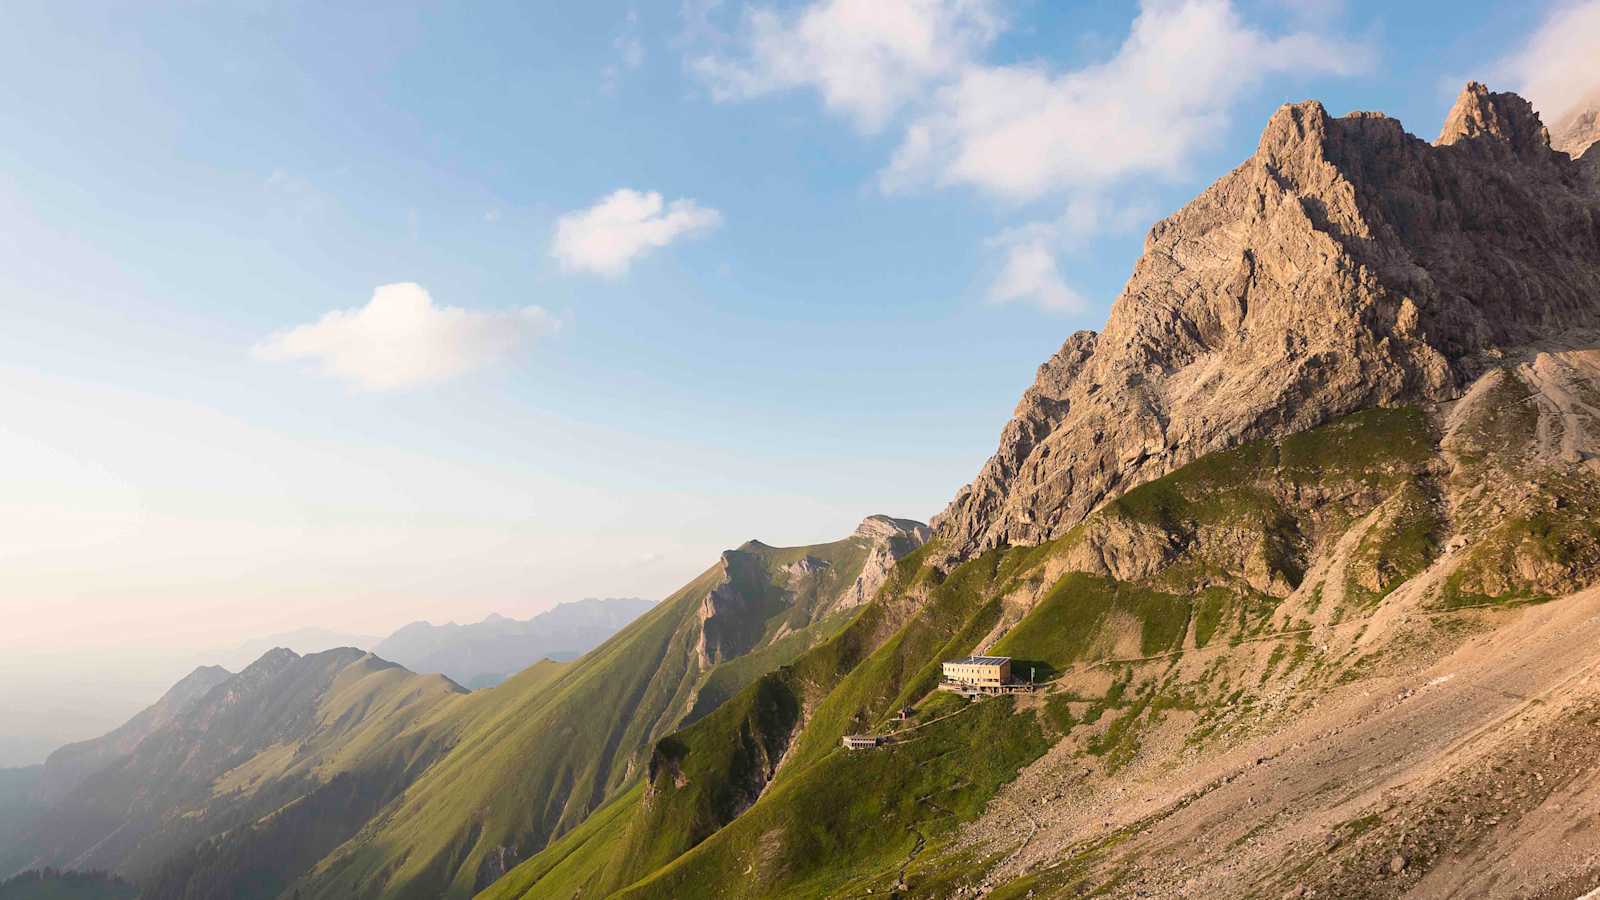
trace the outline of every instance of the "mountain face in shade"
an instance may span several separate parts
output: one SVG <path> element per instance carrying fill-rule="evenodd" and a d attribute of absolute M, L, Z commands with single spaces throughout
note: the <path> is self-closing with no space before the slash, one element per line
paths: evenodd
<path fill-rule="evenodd" d="M 1373 112 L 1333 117 L 1316 101 L 1282 107 L 1269 121 L 1254 155 L 1178 212 L 1156 224 L 1103 332 L 1076 333 L 1041 369 L 1003 432 L 998 451 L 933 523 L 950 562 L 1005 544 L 1035 543 L 1061 536 L 1109 498 L 1206 454 L 1247 441 L 1291 434 L 1369 406 L 1450 400 L 1509 348 L 1600 323 L 1600 260 L 1597 256 L 1596 187 L 1582 166 L 1556 151 L 1527 101 L 1473 83 L 1460 95 L 1435 145 L 1406 134 L 1398 121 Z"/>
<path fill-rule="evenodd" d="M 490 686 L 542 659 L 567 660 L 581 656 L 649 609 L 653 603 L 637 598 L 591 599 L 563 604 L 526 620 L 516 620 L 493 614 L 479 623 L 464 625 L 453 623 L 439 626 L 417 621 L 398 630 L 372 648 L 375 654 L 417 672 L 442 674 L 469 688 Z"/>

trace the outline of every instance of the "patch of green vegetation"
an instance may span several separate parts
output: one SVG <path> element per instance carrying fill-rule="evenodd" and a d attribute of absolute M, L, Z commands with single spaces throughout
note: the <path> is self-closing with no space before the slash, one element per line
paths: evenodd
<path fill-rule="evenodd" d="M 1175 674 L 1169 675 L 1143 683 L 1136 692 L 1135 697 L 1101 733 L 1090 738 L 1086 748 L 1091 755 L 1102 757 L 1107 773 L 1114 773 L 1132 761 L 1140 748 L 1140 737 L 1147 728 L 1160 722 L 1166 712 L 1173 710 L 1198 710 L 1200 705 L 1194 693 L 1180 689 Z M 1129 681 L 1120 681 L 1113 703 L 1120 703 Z"/>
<path fill-rule="evenodd" d="M 919 836 L 932 846 L 949 839 L 958 825 L 979 815 L 996 790 L 1044 752 L 1049 743 L 1034 714 L 1016 711 L 1012 697 L 978 701 L 961 715 L 927 727 L 913 739 L 880 751 L 847 752 L 838 748 L 775 784 L 754 806 L 711 837 L 643 881 L 618 893 L 622 897 L 693 898 L 721 893 L 720 885 L 740 885 L 745 896 L 808 897 L 831 895 L 844 881 L 880 870 L 892 871 L 909 855 Z"/>
<path fill-rule="evenodd" d="M 1290 652 L 1289 644 L 1280 641 L 1275 644 L 1268 658 L 1267 664 L 1259 678 L 1259 683 L 1264 684 L 1272 678 L 1281 662 Z"/>
<path fill-rule="evenodd" d="M 1346 574 L 1345 595 L 1357 606 L 1370 607 L 1378 603 L 1398 586 L 1426 569 L 1439 555 L 1445 525 L 1439 505 L 1437 490 L 1430 481 L 1413 477 L 1387 502 L 1389 507 L 1379 522 L 1364 535 L 1351 555 Z M 1361 576 L 1368 573 L 1377 584 L 1369 586 Z"/>
<path fill-rule="evenodd" d="M 694 707 L 684 719 L 685 724 L 698 720 L 759 677 L 791 662 L 808 649 L 842 628 L 854 612 L 844 611 L 826 617 L 754 650 L 719 664 L 707 673 L 696 695 Z"/>
<path fill-rule="evenodd" d="M 1003 884 L 987 895 L 987 900 L 1027 900 L 1034 897 L 1085 897 L 1104 896 L 1114 885 L 1116 874 L 1105 880 L 1097 880 L 1092 877 L 1097 865 L 1108 859 L 1116 848 L 1130 839 L 1143 826 L 1143 822 L 1117 829 L 1104 837 L 1086 842 L 1069 849 L 1058 861 L 1043 869 Z"/>
<path fill-rule="evenodd" d="M 1493 375 L 1497 380 L 1490 384 L 1476 406 L 1470 419 L 1457 428 L 1452 450 L 1457 460 L 1466 469 L 1475 469 L 1486 464 L 1504 466 L 1508 461 L 1519 460 L 1536 435 L 1539 422 L 1538 409 L 1532 399 L 1533 390 L 1516 374 L 1514 367 L 1506 366 Z"/>
<path fill-rule="evenodd" d="M 1192 609 L 1189 599 L 1105 577 L 1073 572 L 1064 575 L 1044 598 L 993 647 L 995 653 L 1040 661 L 1056 672 L 1078 661 L 1109 656 L 1107 624 L 1112 616 L 1123 614 L 1137 622 L 1140 630 L 1139 653 L 1146 656 L 1181 649 L 1188 627 Z"/>
<path fill-rule="evenodd" d="M 1348 479 L 1376 487 L 1402 480 L 1433 457 L 1434 439 L 1424 414 L 1413 408 L 1376 408 L 1355 413 L 1328 425 L 1291 435 L 1277 442 L 1256 441 L 1225 451 L 1209 454 L 1164 477 L 1131 490 L 1110 505 L 1112 509 L 1133 520 L 1174 527 L 1193 521 L 1217 522 L 1277 515 L 1277 502 L 1253 485 L 1267 470 L 1298 485 Z"/>
<path fill-rule="evenodd" d="M 1600 570 L 1600 498 L 1594 485 L 1585 480 L 1550 475 L 1536 483 L 1535 488 L 1540 496 L 1551 498 L 1545 507 L 1501 522 L 1471 548 L 1466 558 L 1443 582 L 1439 606 L 1446 609 L 1477 605 L 1541 602 L 1591 582 Z"/>
<path fill-rule="evenodd" d="M 1223 612 L 1230 604 L 1233 595 L 1222 587 L 1208 587 L 1201 592 L 1195 618 L 1194 641 L 1196 647 L 1203 648 L 1208 644 L 1222 620 Z"/>
<path fill-rule="evenodd" d="M 1131 682 L 1132 668 L 1122 668 L 1116 675 L 1103 697 L 1094 699 L 1086 709 L 1082 718 L 1083 724 L 1096 724 L 1106 711 L 1126 707 L 1124 697 Z"/>
<path fill-rule="evenodd" d="M 1041 714 L 1045 720 L 1057 734 L 1064 735 L 1070 732 L 1073 727 L 1078 724 L 1070 708 L 1072 698 L 1065 694 L 1051 694 L 1046 696 Z"/>
<path fill-rule="evenodd" d="M 583 896 L 609 876 L 608 868 L 620 848 L 628 824 L 638 813 L 646 787 L 641 781 L 589 817 L 581 824 L 525 863 L 515 868 L 478 895 L 479 900 L 513 900 L 526 896 L 537 885 L 541 896 L 562 897 Z"/>
<path fill-rule="evenodd" d="M 1338 827 L 1346 833 L 1342 836 L 1346 839 L 1357 837 L 1371 830 L 1382 822 L 1382 816 L 1376 813 L 1372 813 L 1349 820 Z"/>
<path fill-rule="evenodd" d="M 947 898 L 971 894 L 985 873 L 1000 863 L 1007 854 L 995 853 L 985 856 L 969 851 L 947 849 L 943 852 L 920 853 L 908 868 L 906 882 L 915 886 L 915 891 L 906 893 L 919 898 Z M 846 890 L 839 892 L 838 896 L 860 897 L 863 893 L 853 889 L 854 885 L 849 885 Z M 893 896 L 897 893 L 892 884 L 885 883 L 881 892 Z"/>

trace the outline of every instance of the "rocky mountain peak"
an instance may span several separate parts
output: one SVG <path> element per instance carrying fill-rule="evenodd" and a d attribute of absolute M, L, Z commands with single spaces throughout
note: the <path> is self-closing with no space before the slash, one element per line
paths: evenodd
<path fill-rule="evenodd" d="M 878 514 L 869 516 L 860 523 L 855 530 L 854 535 L 877 541 L 884 541 L 898 537 L 914 537 L 921 533 L 918 545 L 927 539 L 928 526 L 920 522 Z"/>
<path fill-rule="evenodd" d="M 1465 87 L 1447 116 L 1439 137 L 1434 143 L 1438 146 L 1466 144 L 1487 148 L 1493 152 L 1509 151 L 1521 156 L 1547 154 L 1551 147 L 1550 136 L 1531 104 L 1515 93 L 1490 91 L 1481 83 L 1472 80 Z"/>
<path fill-rule="evenodd" d="M 1600 327 L 1600 192 L 1582 166 L 1551 150 L 1544 128 L 1526 100 L 1471 84 L 1458 102 L 1436 146 L 1407 134 L 1398 120 L 1367 111 L 1334 118 L 1316 101 L 1287 105 L 1272 115 L 1252 156 L 1173 215 L 1155 224 L 1102 333 L 1077 332 L 1043 365 L 1003 431 L 996 454 L 933 522 L 946 564 L 1006 544 L 1033 544 L 1059 537 L 1103 503 L 1200 456 L 1247 441 L 1299 432 L 1363 408 L 1451 399 L 1500 353 L 1574 329 Z"/>

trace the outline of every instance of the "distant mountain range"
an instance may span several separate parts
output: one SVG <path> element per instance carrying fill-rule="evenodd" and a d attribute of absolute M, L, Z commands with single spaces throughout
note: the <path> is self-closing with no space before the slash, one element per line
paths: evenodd
<path fill-rule="evenodd" d="M 494 685 L 541 659 L 568 660 L 578 657 L 648 610 L 654 603 L 638 598 L 587 599 L 562 604 L 524 621 L 493 614 L 478 623 L 434 625 L 424 621 L 406 625 L 371 647 L 377 655 L 420 673 L 440 673 L 471 689 Z"/>

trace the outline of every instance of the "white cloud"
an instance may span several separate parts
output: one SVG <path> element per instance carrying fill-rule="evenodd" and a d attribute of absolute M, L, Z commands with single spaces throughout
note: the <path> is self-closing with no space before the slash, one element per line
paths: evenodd
<path fill-rule="evenodd" d="M 1086 300 L 1065 282 L 1059 270 L 1055 255 L 1046 241 L 1036 238 L 1010 244 L 1006 247 L 1003 267 L 986 296 L 992 304 L 1025 303 L 1046 311 L 1064 313 L 1083 312 L 1088 306 Z"/>
<path fill-rule="evenodd" d="M 1024 303 L 1049 312 L 1072 313 L 1085 311 L 1088 307 L 1086 299 L 1068 284 L 1060 271 L 1059 258 L 1062 253 L 1082 249 L 1090 238 L 1102 233 L 1134 231 L 1144 227 L 1154 216 L 1152 205 L 1141 202 L 1119 204 L 1113 209 L 1106 198 L 1096 195 L 1084 195 L 1072 198 L 1059 218 L 1053 221 L 1035 222 L 1005 230 L 986 242 L 987 246 L 1002 253 L 999 273 L 988 291 L 987 301 L 994 304 Z"/>
<path fill-rule="evenodd" d="M 1531 100 L 1547 125 L 1555 123 L 1575 106 L 1600 95 L 1600 0 L 1559 4 L 1520 49 L 1502 61 L 1499 67 L 1514 89 Z"/>
<path fill-rule="evenodd" d="M 550 252 L 566 270 L 588 272 L 607 277 L 621 277 L 636 258 L 679 239 L 711 230 L 721 224 L 721 215 L 717 210 L 701 206 L 689 199 L 677 199 L 666 205 L 660 192 L 642 192 L 624 188 L 615 191 L 591 207 L 563 215 L 557 222 Z"/>
<path fill-rule="evenodd" d="M 458 307 L 436 306 L 426 290 L 413 282 L 379 286 L 364 307 L 329 312 L 316 321 L 270 335 L 252 350 L 257 358 L 273 361 L 307 360 L 316 364 L 322 372 L 370 390 L 392 390 L 443 381 L 501 359 L 531 340 L 555 331 L 559 323 L 537 305 L 509 311 L 473 311 Z"/>
<path fill-rule="evenodd" d="M 630 10 L 625 18 L 622 29 L 612 42 L 612 47 L 616 54 L 616 61 L 603 68 L 602 89 L 609 93 L 616 90 L 624 74 L 637 69 L 644 63 L 646 55 L 645 47 L 639 33 L 639 17 L 636 10 Z"/>
<path fill-rule="evenodd" d="M 914 118 L 881 183 L 895 190 L 922 183 L 970 185 L 1010 199 L 1027 200 L 1070 189 L 1105 188 L 1118 181 L 1145 174 L 1176 177 L 1194 153 L 1219 137 L 1227 127 L 1229 109 L 1245 92 L 1273 74 L 1351 73 L 1371 63 L 1366 48 L 1301 32 L 1275 37 L 1245 25 L 1227 0 L 1146 0 L 1118 52 L 1106 62 L 1058 74 L 1040 65 L 970 66 L 939 90 L 930 108 Z"/>
<path fill-rule="evenodd" d="M 791 15 L 768 8 L 751 9 L 744 18 L 743 52 L 736 57 L 706 54 L 691 61 L 692 67 L 706 80 L 717 100 L 746 99 L 785 89 L 814 88 L 829 108 L 851 117 L 863 130 L 877 131 L 903 105 L 915 99 L 928 84 L 958 70 L 997 35 L 1002 25 L 994 0 L 821 0 Z"/>

